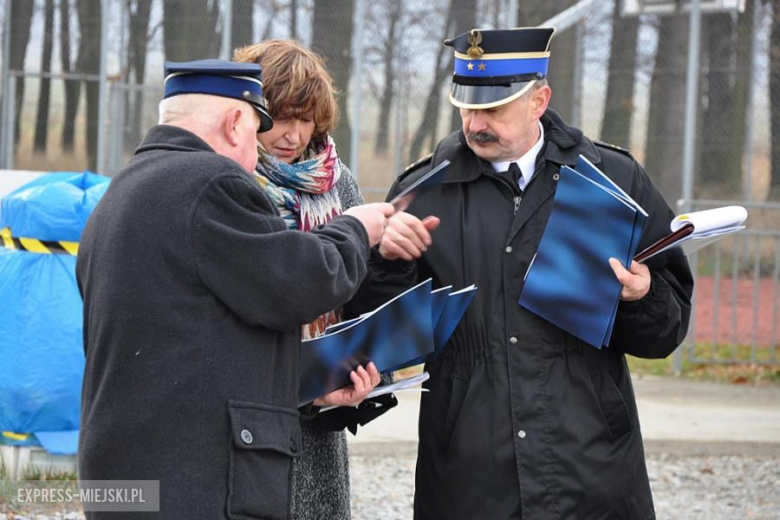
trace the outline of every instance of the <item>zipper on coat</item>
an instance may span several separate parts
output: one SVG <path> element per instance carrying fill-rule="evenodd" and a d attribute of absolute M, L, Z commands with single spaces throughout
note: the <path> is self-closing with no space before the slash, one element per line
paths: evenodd
<path fill-rule="evenodd" d="M 514 209 L 513 214 L 516 215 L 519 209 L 520 203 L 522 199 L 522 197 L 520 196 L 515 196 L 513 200 L 514 200 Z"/>

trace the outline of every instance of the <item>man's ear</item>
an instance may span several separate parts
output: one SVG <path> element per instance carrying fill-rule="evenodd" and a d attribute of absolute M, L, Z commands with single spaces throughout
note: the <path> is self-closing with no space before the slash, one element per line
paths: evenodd
<path fill-rule="evenodd" d="M 235 108 L 228 111 L 226 114 L 224 121 L 224 132 L 226 140 L 230 145 L 236 147 L 241 143 L 241 135 L 243 122 L 241 117 L 245 117 L 240 109 Z"/>
<path fill-rule="evenodd" d="M 534 89 L 531 95 L 531 106 L 533 113 L 535 119 L 539 119 L 544 114 L 548 107 L 551 97 L 551 89 L 548 84 L 535 89 Z"/>

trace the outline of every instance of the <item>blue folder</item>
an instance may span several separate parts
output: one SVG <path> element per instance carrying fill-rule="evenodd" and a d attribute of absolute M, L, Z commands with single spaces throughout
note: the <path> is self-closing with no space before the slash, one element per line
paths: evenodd
<path fill-rule="evenodd" d="M 621 290 L 621 286 L 608 262 L 609 257 L 617 258 L 625 265 L 629 265 L 636 251 L 647 217 L 646 212 L 622 190 L 587 160 L 581 157 L 575 168 L 562 167 L 549 220 L 538 249 L 527 273 L 519 304 L 548 321 L 597 348 L 608 345 L 613 327 Z"/>
<path fill-rule="evenodd" d="M 434 348 L 433 336 L 431 279 L 428 279 L 389 301 L 370 313 L 362 316 L 349 325 L 335 332 L 302 342 L 300 361 L 300 403 L 305 404 L 316 398 L 350 383 L 349 373 L 358 366 L 373 361 L 380 372 L 433 352 Z"/>
<path fill-rule="evenodd" d="M 438 357 L 464 315 L 475 294 L 477 288 L 473 285 L 451 293 L 451 286 L 444 287 L 433 292 L 434 300 L 434 307 L 439 306 L 438 312 L 435 312 L 433 339 L 434 343 L 434 351 L 410 360 L 400 365 L 392 367 L 389 372 L 425 363 Z"/>

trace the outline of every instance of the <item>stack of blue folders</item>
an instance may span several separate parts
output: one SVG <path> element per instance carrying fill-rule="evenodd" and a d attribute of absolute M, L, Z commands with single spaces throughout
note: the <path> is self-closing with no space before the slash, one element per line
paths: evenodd
<path fill-rule="evenodd" d="M 619 259 L 625 266 L 629 266 L 636 252 L 648 214 L 619 187 L 584 157 L 580 156 L 575 169 L 562 166 L 550 217 L 536 254 L 528 269 L 519 304 L 548 321 L 597 348 L 609 345 L 622 287 L 608 262 L 611 257 Z"/>
<path fill-rule="evenodd" d="M 432 281 L 428 279 L 387 302 L 376 309 L 359 317 L 329 327 L 322 336 L 302 342 L 300 361 L 300 403 L 307 403 L 316 398 L 350 383 L 349 373 L 358 366 L 373 361 L 380 372 L 385 373 L 426 362 L 439 354 L 463 316 L 476 291 L 473 285 L 457 292 L 451 292 L 451 286 L 431 291 Z"/>

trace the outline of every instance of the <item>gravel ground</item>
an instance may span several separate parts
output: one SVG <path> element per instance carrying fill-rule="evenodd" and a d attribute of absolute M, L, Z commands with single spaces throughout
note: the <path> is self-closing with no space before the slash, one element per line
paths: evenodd
<path fill-rule="evenodd" d="M 742 455 L 733 453 L 689 456 L 680 454 L 678 449 L 671 449 L 666 452 L 648 450 L 647 460 L 658 520 L 703 520 L 780 519 L 780 446 L 766 450 L 746 450 L 750 455 Z M 352 450 L 351 462 L 352 496 L 352 520 L 407 520 L 412 518 L 412 509 L 415 454 L 413 446 L 404 446 L 391 454 L 391 447 L 376 449 L 362 447 Z"/>

